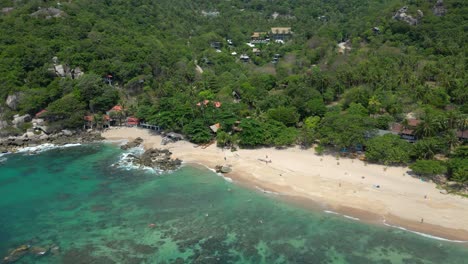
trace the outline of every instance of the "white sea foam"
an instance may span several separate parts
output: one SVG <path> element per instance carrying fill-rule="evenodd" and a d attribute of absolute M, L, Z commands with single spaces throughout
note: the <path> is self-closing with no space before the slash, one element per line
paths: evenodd
<path fill-rule="evenodd" d="M 78 143 L 71 143 L 63 145 L 57 145 L 49 143 L 45 143 L 40 145 L 32 147 L 26 147 L 19 149 L 18 149 L 17 153 L 35 154 L 39 153 L 53 149 L 62 148 L 66 148 L 79 146 L 82 144 Z"/>
<path fill-rule="evenodd" d="M 358 218 L 346 215 L 343 214 L 343 218 L 344 217 L 352 220 L 359 221 L 361 220 Z"/>
<path fill-rule="evenodd" d="M 347 215 L 342 214 L 332 211 L 326 210 L 322 211 L 329 214 L 332 214 L 342 216 L 345 218 L 357 221 L 361 221 L 359 220 L 361 219 Z"/>
<path fill-rule="evenodd" d="M 405 228 L 400 226 L 393 225 L 386 223 L 386 221 L 384 218 L 383 223 L 384 225 L 390 227 L 399 229 L 405 231 L 413 233 L 424 237 L 433 239 L 438 240 L 451 242 L 458 243 L 468 243 L 468 241 L 456 240 L 452 240 L 436 236 L 431 235 L 424 233 L 411 230 Z"/>
<path fill-rule="evenodd" d="M 264 193 L 276 195 L 280 195 L 279 193 L 266 190 L 261 188 L 257 186 L 255 186 L 256 189 Z"/>
<path fill-rule="evenodd" d="M 138 165 L 134 164 L 133 160 L 135 159 L 131 156 L 141 156 L 144 152 L 145 151 L 143 147 L 139 145 L 139 147 L 132 148 L 127 150 L 126 152 L 121 154 L 118 161 L 115 163 L 110 166 L 112 166 L 129 171 L 130 170 L 141 170 L 153 173 L 158 173 L 158 174 L 162 173 L 162 170 L 159 170 L 151 167 Z"/>

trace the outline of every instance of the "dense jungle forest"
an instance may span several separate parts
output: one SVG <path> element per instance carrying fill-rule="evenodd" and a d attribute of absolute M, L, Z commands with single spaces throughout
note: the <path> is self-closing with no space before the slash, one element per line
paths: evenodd
<path fill-rule="evenodd" d="M 216 139 L 219 146 L 253 147 L 266 146 L 284 147 L 297 144 L 307 148 L 314 146 L 318 153 L 333 151 L 348 153 L 365 150 L 366 160 L 391 165 L 408 163 L 417 174 L 429 176 L 447 174 L 452 181 L 468 183 L 468 93 L 466 68 L 468 45 L 468 1 L 460 0 L 288 0 L 181 0 L 175 1 L 125 0 L 86 0 L 52 1 L 0 0 L 0 120 L 1 136 L 20 135 L 31 125 L 12 126 L 11 121 L 16 114 L 33 116 L 43 109 L 47 110 L 43 116 L 52 130 L 83 127 L 83 116 L 93 115 L 98 123 L 107 111 L 117 104 L 124 108 L 123 115 L 134 116 L 147 123 L 161 126 L 164 130 L 183 133 L 191 142 L 203 144 Z M 214 124 L 219 124 L 216 134 L 209 128 Z M 13 94 L 16 103 L 8 104 L 9 100 Z"/>

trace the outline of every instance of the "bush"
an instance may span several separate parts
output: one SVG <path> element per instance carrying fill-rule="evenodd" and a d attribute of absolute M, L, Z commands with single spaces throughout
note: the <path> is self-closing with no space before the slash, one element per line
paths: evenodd
<path fill-rule="evenodd" d="M 447 172 L 447 168 L 443 162 L 434 160 L 417 160 L 416 162 L 411 165 L 410 164 L 410 169 L 412 169 L 414 173 L 415 173 L 422 176 L 432 176 L 441 174 L 445 174 Z"/>
<path fill-rule="evenodd" d="M 408 151 L 411 147 L 410 143 L 407 142 L 396 135 L 386 134 L 387 135 L 375 137 L 368 141 L 365 155 L 367 160 L 387 164 L 404 164 L 409 162 L 410 158 L 409 151 Z"/>

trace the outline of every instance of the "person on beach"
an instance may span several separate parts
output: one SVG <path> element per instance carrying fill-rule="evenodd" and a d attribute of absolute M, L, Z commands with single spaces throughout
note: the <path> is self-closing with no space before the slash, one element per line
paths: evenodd
<path fill-rule="evenodd" d="M 421 217 L 421 223 L 425 222 L 424 221 L 423 217 L 422 219 Z"/>

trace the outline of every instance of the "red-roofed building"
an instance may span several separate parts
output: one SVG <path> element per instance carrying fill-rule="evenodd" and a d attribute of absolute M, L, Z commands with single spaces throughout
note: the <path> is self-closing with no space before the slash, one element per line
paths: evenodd
<path fill-rule="evenodd" d="M 86 115 L 88 116 L 84 116 L 85 123 L 84 126 L 85 129 L 93 129 L 94 127 L 101 128 L 105 128 L 109 127 L 110 122 L 110 118 L 109 115 L 103 115 L 102 117 L 102 121 L 100 122 L 95 122 L 94 120 L 94 116 L 92 115 Z"/>
<path fill-rule="evenodd" d="M 108 112 L 114 111 L 119 112 L 123 110 L 123 107 L 119 105 L 115 105 L 115 106 L 111 108 Z"/>
<path fill-rule="evenodd" d="M 222 103 L 218 101 L 216 101 L 215 103 L 214 101 L 214 106 L 217 108 L 221 107 Z"/>
<path fill-rule="evenodd" d="M 43 114 L 48 111 L 45 109 L 44 109 L 39 112 L 35 114 L 35 118 L 40 118 L 42 114 Z"/>
<path fill-rule="evenodd" d="M 417 126 L 421 121 L 417 119 L 407 119 L 407 124 L 408 124 L 405 128 L 404 125 L 400 123 L 394 123 L 391 127 L 391 131 L 400 135 L 401 138 L 405 139 L 410 142 L 414 142 L 418 139 L 417 138 L 414 131 Z"/>
<path fill-rule="evenodd" d="M 128 117 L 126 123 L 127 126 L 138 126 L 140 124 L 140 120 L 138 118 L 134 117 Z"/>

